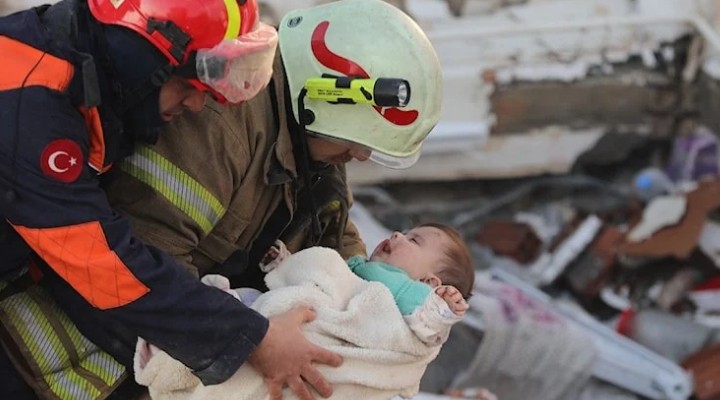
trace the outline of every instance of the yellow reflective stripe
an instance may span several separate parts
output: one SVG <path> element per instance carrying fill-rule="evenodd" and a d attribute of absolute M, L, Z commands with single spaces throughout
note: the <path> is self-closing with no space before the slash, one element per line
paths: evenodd
<path fill-rule="evenodd" d="M 227 12 L 228 20 L 227 29 L 225 35 L 225 39 L 235 38 L 240 35 L 240 30 L 242 19 L 239 7 L 237 0 L 224 0 Z"/>
<path fill-rule="evenodd" d="M 80 366 L 93 373 L 109 386 L 113 386 L 117 381 L 125 372 L 125 367 L 95 345 L 82 335 L 74 324 L 70 320 L 64 312 L 57 312 L 56 316 L 72 342 L 81 360 Z M 38 291 L 41 296 L 49 296 L 43 291 Z M 56 304 L 53 303 L 53 308 L 59 310 Z"/>
<path fill-rule="evenodd" d="M 42 376 L 52 392 L 60 399 L 76 399 L 78 390 L 72 390 L 71 388 L 79 389 L 72 382 L 68 382 L 58 373 L 53 374 L 49 372 L 63 367 L 61 356 L 57 353 L 57 348 L 52 342 L 58 338 L 52 336 L 48 337 L 44 329 L 50 323 L 42 318 L 38 319 L 36 311 L 37 305 L 30 297 L 23 293 L 10 298 L 4 308 L 31 354 L 32 358 L 41 370 Z M 24 303 L 28 307 L 21 307 Z"/>
<path fill-rule="evenodd" d="M 101 389 L 90 380 L 94 376 L 100 379 L 107 385 L 111 387 L 115 385 L 125 372 L 125 368 L 108 354 L 102 351 L 94 344 L 82 335 L 77 328 L 70 320 L 68 316 L 63 312 L 44 290 L 41 290 L 37 287 L 32 287 L 27 290 L 32 291 L 34 296 L 41 301 L 46 301 L 45 305 L 49 305 L 56 319 L 60 324 L 66 335 L 70 340 L 75 351 L 80 361 L 79 366 L 87 371 L 73 372 L 77 378 L 67 377 L 72 381 L 82 380 L 84 385 L 89 384 L 94 390 L 92 390 L 94 398 L 101 393 Z M 65 373 L 68 371 L 62 371 L 59 373 Z M 91 375 L 88 378 L 88 371 Z"/>
<path fill-rule="evenodd" d="M 35 300 L 24 292 L 7 299 L 2 303 L 2 307 L 20 336 L 38 368 L 49 388 L 58 398 L 67 400 L 86 399 L 90 400 L 98 398 L 102 393 L 98 389 L 72 369 L 71 361 L 67 352 L 52 328 L 50 323 Z"/>
<path fill-rule="evenodd" d="M 120 165 L 122 170 L 151 187 L 177 208 L 186 214 L 202 229 L 205 234 L 209 233 L 224 214 L 225 210 L 220 201 L 194 179 L 161 155 L 146 146 L 138 146 L 132 156 L 126 158 Z"/>
<path fill-rule="evenodd" d="M 191 200 L 198 206 L 202 208 L 202 212 L 214 223 L 218 221 L 226 211 L 221 202 L 216 198 L 199 182 L 187 174 L 163 156 L 146 146 L 138 146 L 137 153 L 146 157 L 153 162 L 158 164 L 161 169 L 169 174 L 168 178 L 174 179 L 177 183 L 177 189 L 187 198 Z"/>
<path fill-rule="evenodd" d="M 96 399 L 101 393 L 100 391 L 80 376 L 72 368 L 72 361 L 67 351 L 63 346 L 48 320 L 35 300 L 30 297 L 27 304 L 28 310 L 33 316 L 37 322 L 38 329 L 31 338 L 52 347 L 52 352 L 56 357 L 54 365 L 50 365 L 51 370 L 41 370 L 52 391 L 56 393 L 60 398 L 69 400 L 80 399 Z M 23 339 L 27 341 L 29 337 L 22 335 Z M 31 335 L 33 331 L 31 328 Z"/>
<path fill-rule="evenodd" d="M 60 377 L 55 374 L 50 374 L 48 375 L 44 375 L 43 377 L 48 384 L 51 390 L 58 398 L 63 399 L 72 399 L 72 393 L 64 384 Z"/>
<path fill-rule="evenodd" d="M 98 398 L 101 394 L 101 392 L 78 374 L 75 370 L 70 369 L 66 369 L 50 375 L 54 381 L 51 385 L 51 387 L 56 394 L 63 393 L 63 396 L 57 396 L 64 400 L 93 400 Z"/>
<path fill-rule="evenodd" d="M 94 373 L 109 386 L 114 386 L 118 380 L 125 372 L 125 367 L 110 356 L 110 355 L 102 351 L 98 351 L 98 352 L 91 354 L 86 358 L 81 361 L 80 365 L 84 368 Z"/>
<path fill-rule="evenodd" d="M 35 320 L 33 315 L 29 312 L 22 312 L 23 307 L 20 306 L 21 300 L 30 303 L 31 301 L 27 295 L 23 293 L 9 298 L 4 302 L 2 307 L 9 317 L 14 327 L 18 332 L 25 343 L 33 358 L 40 369 L 40 372 L 44 374 L 51 370 L 50 360 L 57 358 L 53 355 L 49 354 L 50 349 L 40 346 L 35 334 L 30 331 L 29 327 L 34 327 L 38 329 L 39 322 Z"/>
<path fill-rule="evenodd" d="M 47 387 L 49 398 L 64 400 L 96 400 L 106 396 L 108 390 L 118 384 L 125 373 L 125 368 L 108 354 L 101 351 L 84 337 L 46 293 L 36 286 L 32 286 L 24 292 L 18 293 L 0 302 L 0 315 L 20 350 L 25 354 L 33 376 Z"/>

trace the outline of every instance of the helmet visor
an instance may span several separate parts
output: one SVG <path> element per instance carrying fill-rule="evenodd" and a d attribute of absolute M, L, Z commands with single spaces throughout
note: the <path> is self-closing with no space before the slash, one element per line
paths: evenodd
<path fill-rule="evenodd" d="M 416 152 L 408 156 L 404 157 L 393 156 L 376 150 L 373 150 L 369 158 L 372 161 L 383 166 L 393 169 L 405 169 L 413 166 L 417 162 L 420 157 L 421 153 L 421 149 L 418 149 Z"/>
<path fill-rule="evenodd" d="M 421 153 L 421 147 L 414 153 L 404 157 L 394 156 L 355 142 L 350 140 L 343 139 L 328 135 L 322 134 L 308 130 L 305 130 L 309 135 L 330 142 L 340 144 L 353 152 L 355 158 L 359 161 L 369 160 L 380 165 L 393 169 L 405 169 L 414 165 L 420 157 Z"/>
<path fill-rule="evenodd" d="M 198 50 L 196 58 L 196 67 L 198 80 L 208 87 L 210 91 L 223 97 L 230 103 L 240 103 L 252 98 L 267 85 L 272 75 L 273 65 L 278 38 L 276 29 L 264 23 L 258 23 L 256 30 L 232 39 L 225 39 L 213 48 Z"/>

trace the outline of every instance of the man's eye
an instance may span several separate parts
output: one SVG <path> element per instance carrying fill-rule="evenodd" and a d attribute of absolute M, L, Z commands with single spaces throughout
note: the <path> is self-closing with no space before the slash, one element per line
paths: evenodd
<path fill-rule="evenodd" d="M 417 243 L 418 243 L 417 239 L 413 237 L 414 238 L 410 238 L 410 241 Z"/>

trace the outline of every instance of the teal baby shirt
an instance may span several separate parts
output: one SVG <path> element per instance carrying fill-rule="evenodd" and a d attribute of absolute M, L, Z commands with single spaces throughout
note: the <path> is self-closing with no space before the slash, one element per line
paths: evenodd
<path fill-rule="evenodd" d="M 370 261 L 361 256 L 353 256 L 347 262 L 349 267 L 353 273 L 367 281 L 373 281 L 382 283 L 389 288 L 402 315 L 410 315 L 425 302 L 426 298 L 431 294 L 432 288 L 425 283 L 413 280 L 405 271 L 397 267 L 382 262 Z"/>

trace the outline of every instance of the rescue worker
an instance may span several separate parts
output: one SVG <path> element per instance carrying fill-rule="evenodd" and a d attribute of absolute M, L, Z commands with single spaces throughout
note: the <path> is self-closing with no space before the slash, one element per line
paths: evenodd
<path fill-rule="evenodd" d="M 141 146 L 123 164 L 107 189 L 112 203 L 130 217 L 136 235 L 173 255 L 197 274 L 218 273 L 231 277 L 234 287 L 263 287 L 263 273 L 258 265 L 276 239 L 282 239 L 292 252 L 317 244 L 338 249 L 345 258 L 366 252 L 355 226 L 346 219 L 351 197 L 345 179 L 344 164 L 352 159 L 363 161 L 369 159 L 394 168 L 410 167 L 420 155 L 422 142 L 440 118 L 442 82 L 439 62 L 431 43 L 413 20 L 396 8 L 377 0 L 346 0 L 288 13 L 279 24 L 279 49 L 271 82 L 258 96 L 238 107 L 226 107 L 210 101 L 200 113 L 178 117 L 168 125 L 155 146 Z M 382 105 L 362 103 L 366 93 Z M 277 385 L 269 391 L 277 395 L 282 387 Z"/>
<path fill-rule="evenodd" d="M 276 239 L 283 239 L 291 252 L 317 244 L 338 249 L 345 257 L 366 253 L 353 222 L 345 223 L 351 198 L 345 179 L 344 164 L 352 159 L 363 161 L 369 159 L 394 168 L 406 168 L 417 162 L 423 141 L 439 120 L 441 97 L 441 71 L 435 51 L 422 30 L 405 13 L 381 1 L 347 0 L 288 13 L 279 25 L 279 49 L 271 82 L 258 96 L 236 108 L 209 102 L 201 113 L 181 116 L 168 125 L 156 146 L 138 146 L 135 154 L 124 160 L 107 189 L 113 206 L 130 216 L 135 234 L 172 254 L 200 276 L 214 271 L 233 276 L 248 268 L 260 275 L 258 264 Z M 307 83 L 322 77 L 342 78 L 329 83 L 344 85 L 343 78 L 396 78 L 407 83 L 409 103 L 403 107 L 354 104 L 342 99 L 309 99 Z M 235 284 L 248 285 L 247 274 Z"/>
<path fill-rule="evenodd" d="M 243 102 L 258 92 L 270 78 L 277 40 L 276 30 L 259 23 L 256 0 L 65 0 L 55 5 L 35 8 L 0 18 L 0 139 L 0 212 L 4 220 L 0 248 L 0 301 L 19 288 L 15 276 L 30 261 L 30 269 L 89 339 L 129 366 L 136 336 L 144 337 L 186 364 L 208 385 L 226 380 L 252 355 L 250 362 L 261 370 L 274 367 L 272 378 L 282 385 L 287 382 L 303 398 L 310 398 L 303 378 L 326 397 L 331 390 L 310 362 L 340 364 L 340 357 L 305 341 L 299 326 L 313 315 L 303 308 L 268 320 L 225 294 L 202 284 L 163 252 L 134 238 L 127 220 L 111 209 L 97 177 L 130 152 L 136 142 L 152 143 L 158 140 L 158 129 L 187 109 L 196 112 L 203 108 L 207 91 L 220 101 Z M 14 353 L 12 368 L 5 342 L 0 357 L 0 398 L 19 399 L 28 394 L 15 369 L 28 364 Z M 59 381 L 54 374 L 35 378 L 55 398 L 86 398 L 79 395 L 88 385 L 78 374 Z M 35 309 L 12 308 L 20 318 L 9 317 L 23 339 L 34 340 L 55 327 L 30 323 L 37 314 Z M 30 348 L 34 365 L 53 360 L 60 345 L 78 340 L 74 335 L 51 343 L 33 342 Z M 109 340 L 91 334 L 100 320 L 105 330 L 114 331 L 120 339 Z"/>

